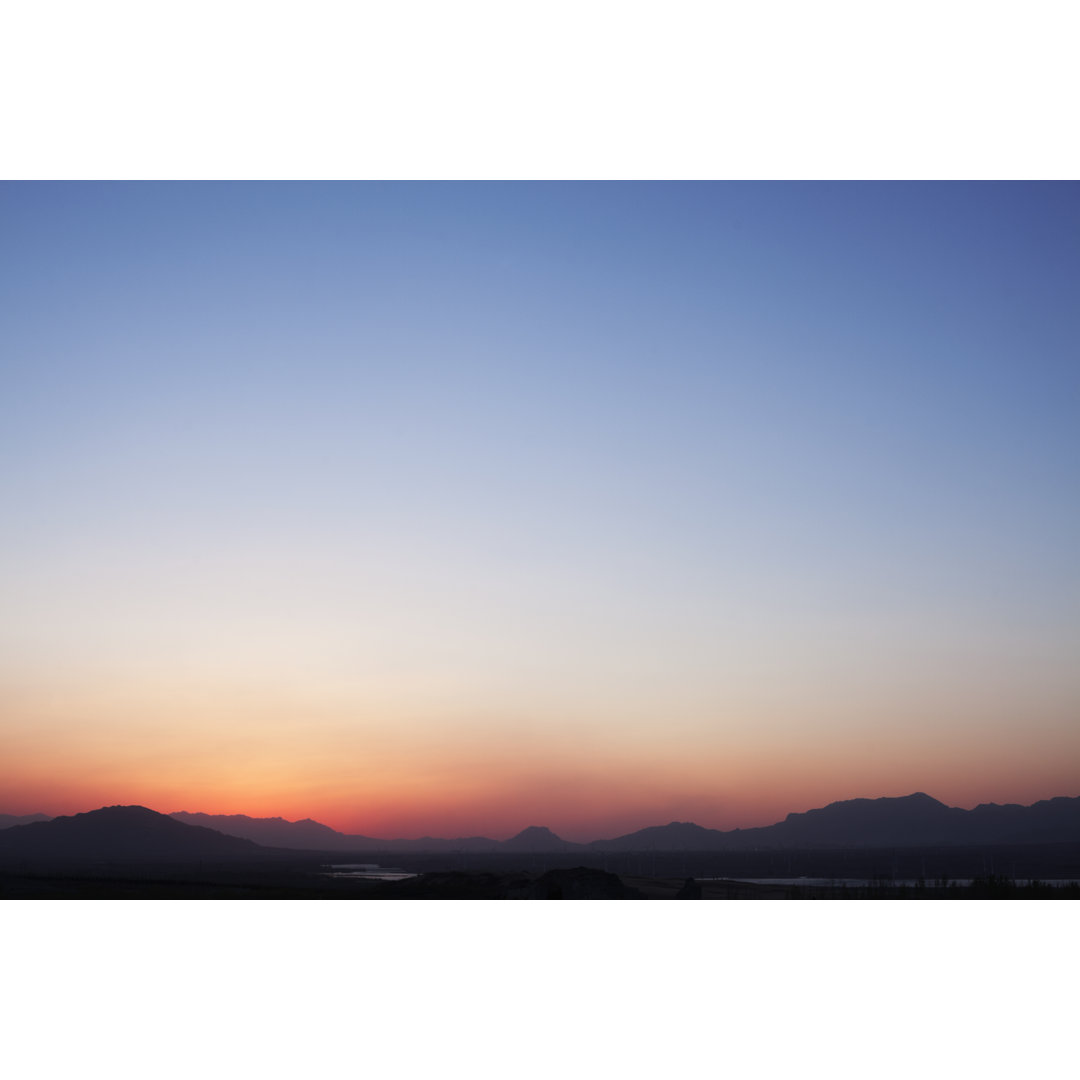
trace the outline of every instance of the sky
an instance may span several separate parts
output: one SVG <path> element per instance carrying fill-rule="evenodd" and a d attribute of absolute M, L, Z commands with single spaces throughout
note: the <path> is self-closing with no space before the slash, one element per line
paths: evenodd
<path fill-rule="evenodd" d="M 960 807 L 1080 793 L 1080 185 L 957 183 L 276 184 L 0 183 L 0 812 L 67 814 L 107 805 L 316 819 L 344 831 L 384 837 L 510 835 L 533 823 L 583 841 L 681 819 L 720 829 L 764 824 L 837 799 L 925 792 Z"/>

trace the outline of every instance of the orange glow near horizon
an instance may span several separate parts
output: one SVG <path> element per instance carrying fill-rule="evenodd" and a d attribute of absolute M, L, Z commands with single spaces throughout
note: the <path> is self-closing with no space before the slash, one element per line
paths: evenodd
<path fill-rule="evenodd" d="M 485 835 L 502 840 L 529 825 L 545 825 L 568 840 L 592 840 L 678 819 L 722 829 L 772 824 L 786 815 L 841 799 L 907 794 L 919 789 L 953 806 L 992 801 L 1025 803 L 1077 792 L 1070 760 L 1048 770 L 1036 746 L 1026 752 L 1004 737 L 974 747 L 962 737 L 938 738 L 933 760 L 925 759 L 925 734 L 883 731 L 872 741 L 841 733 L 826 741 L 819 730 L 777 730 L 769 737 L 767 720 L 757 719 L 758 740 L 703 731 L 670 739 L 647 727 L 636 731 L 610 723 L 548 725 L 522 720 L 506 730 L 491 723 L 400 718 L 393 724 L 346 724 L 337 708 L 293 701 L 265 703 L 238 694 L 231 708 L 203 700 L 192 718 L 190 696 L 167 710 L 135 695 L 122 708 L 115 693 L 94 698 L 84 689 L 70 697 L 54 694 L 49 705 L 22 699 L 25 721 L 4 731 L 0 770 L 4 813 L 78 813 L 105 805 L 136 803 L 160 810 L 317 820 L 340 831 L 384 838 Z M 289 721 L 295 710 L 309 719 L 301 726 Z"/>

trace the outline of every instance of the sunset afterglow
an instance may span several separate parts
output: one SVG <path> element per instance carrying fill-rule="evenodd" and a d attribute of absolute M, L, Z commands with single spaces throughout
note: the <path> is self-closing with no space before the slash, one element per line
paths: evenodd
<path fill-rule="evenodd" d="M 7 184 L 0 187 L 2 333 L 0 453 L 0 812 L 66 814 L 118 803 L 196 812 L 313 818 L 345 832 L 384 837 L 510 835 L 533 823 L 583 841 L 679 819 L 718 829 L 764 824 L 836 799 L 926 792 L 953 806 L 1080 794 L 1080 364 L 1080 186 L 1065 184 Z"/>

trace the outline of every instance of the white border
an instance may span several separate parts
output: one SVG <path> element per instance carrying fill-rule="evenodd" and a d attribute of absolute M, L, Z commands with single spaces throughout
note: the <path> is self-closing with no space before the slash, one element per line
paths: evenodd
<path fill-rule="evenodd" d="M 319 902 L 8 903 L 0 1007 L 6 1022 L 5 1059 L 19 1077 L 52 1077 L 85 1072 L 158 1077 L 224 1076 L 373 1075 L 382 1068 L 400 1075 L 650 1076 L 701 1070 L 721 1076 L 738 1067 L 752 1075 L 980 1076 L 1057 1075 L 1071 1063 L 1074 997 L 1070 989 L 1080 950 L 1071 903 L 869 902 L 855 903 L 558 904 Z"/>
<path fill-rule="evenodd" d="M 45 0 L 8 4 L 0 21 L 0 178 L 217 178 L 1076 178 L 1080 172 L 1080 142 L 1072 134 L 1080 91 L 1075 5 L 1037 0 L 1026 3 L 911 0 L 903 5 L 849 0 L 733 2 L 562 0 L 531 4 L 491 0 L 296 3 L 223 0 L 147 4 L 141 0 Z"/>

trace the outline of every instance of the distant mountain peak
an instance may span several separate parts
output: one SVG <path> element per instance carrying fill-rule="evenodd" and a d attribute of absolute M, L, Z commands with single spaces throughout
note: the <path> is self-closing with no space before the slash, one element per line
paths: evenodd
<path fill-rule="evenodd" d="M 859 797 L 831 802 L 822 807 L 800 812 L 790 812 L 784 817 L 786 822 L 801 819 L 808 815 L 815 815 L 843 813 L 872 808 L 887 810 L 891 808 L 914 807 L 918 806 L 924 808 L 937 807 L 948 809 L 945 804 L 921 791 L 902 796 L 884 796 L 875 798 Z"/>
<path fill-rule="evenodd" d="M 505 850 L 525 852 L 551 852 L 575 850 L 578 846 L 562 839 L 547 827 L 533 825 L 524 829 L 502 845 Z"/>
<path fill-rule="evenodd" d="M 230 858 L 256 855 L 260 849 L 250 841 L 228 836 L 208 828 L 186 824 L 144 806 L 117 804 L 82 813 L 4 829 L 0 838 L 0 851 L 10 854 L 21 853 L 29 857 L 60 857 L 90 860 L 106 858 Z"/>
<path fill-rule="evenodd" d="M 225 834 L 244 838 L 269 847 L 300 848 L 326 850 L 338 850 L 366 846 L 367 838 L 345 836 L 328 826 L 309 818 L 292 822 L 282 817 L 256 818 L 241 814 L 215 815 L 177 811 L 169 815 L 176 820 L 191 825 L 200 825 L 215 829 Z"/>
<path fill-rule="evenodd" d="M 528 839 L 538 839 L 542 838 L 560 840 L 561 838 L 556 835 L 553 831 L 544 826 L 530 825 L 514 836 L 511 840 Z"/>
<path fill-rule="evenodd" d="M 666 825 L 646 827 L 633 833 L 612 839 L 595 841 L 589 846 L 598 850 L 697 850 L 711 847 L 723 834 L 716 830 L 710 829 L 693 822 L 672 821 Z"/>
<path fill-rule="evenodd" d="M 943 805 L 947 805 L 920 790 L 902 798 L 910 801 L 918 801 L 930 804 Z"/>
<path fill-rule="evenodd" d="M 22 815 L 15 815 L 0 813 L 0 829 L 26 824 L 51 820 L 51 815 L 38 812 L 37 813 Z"/>

